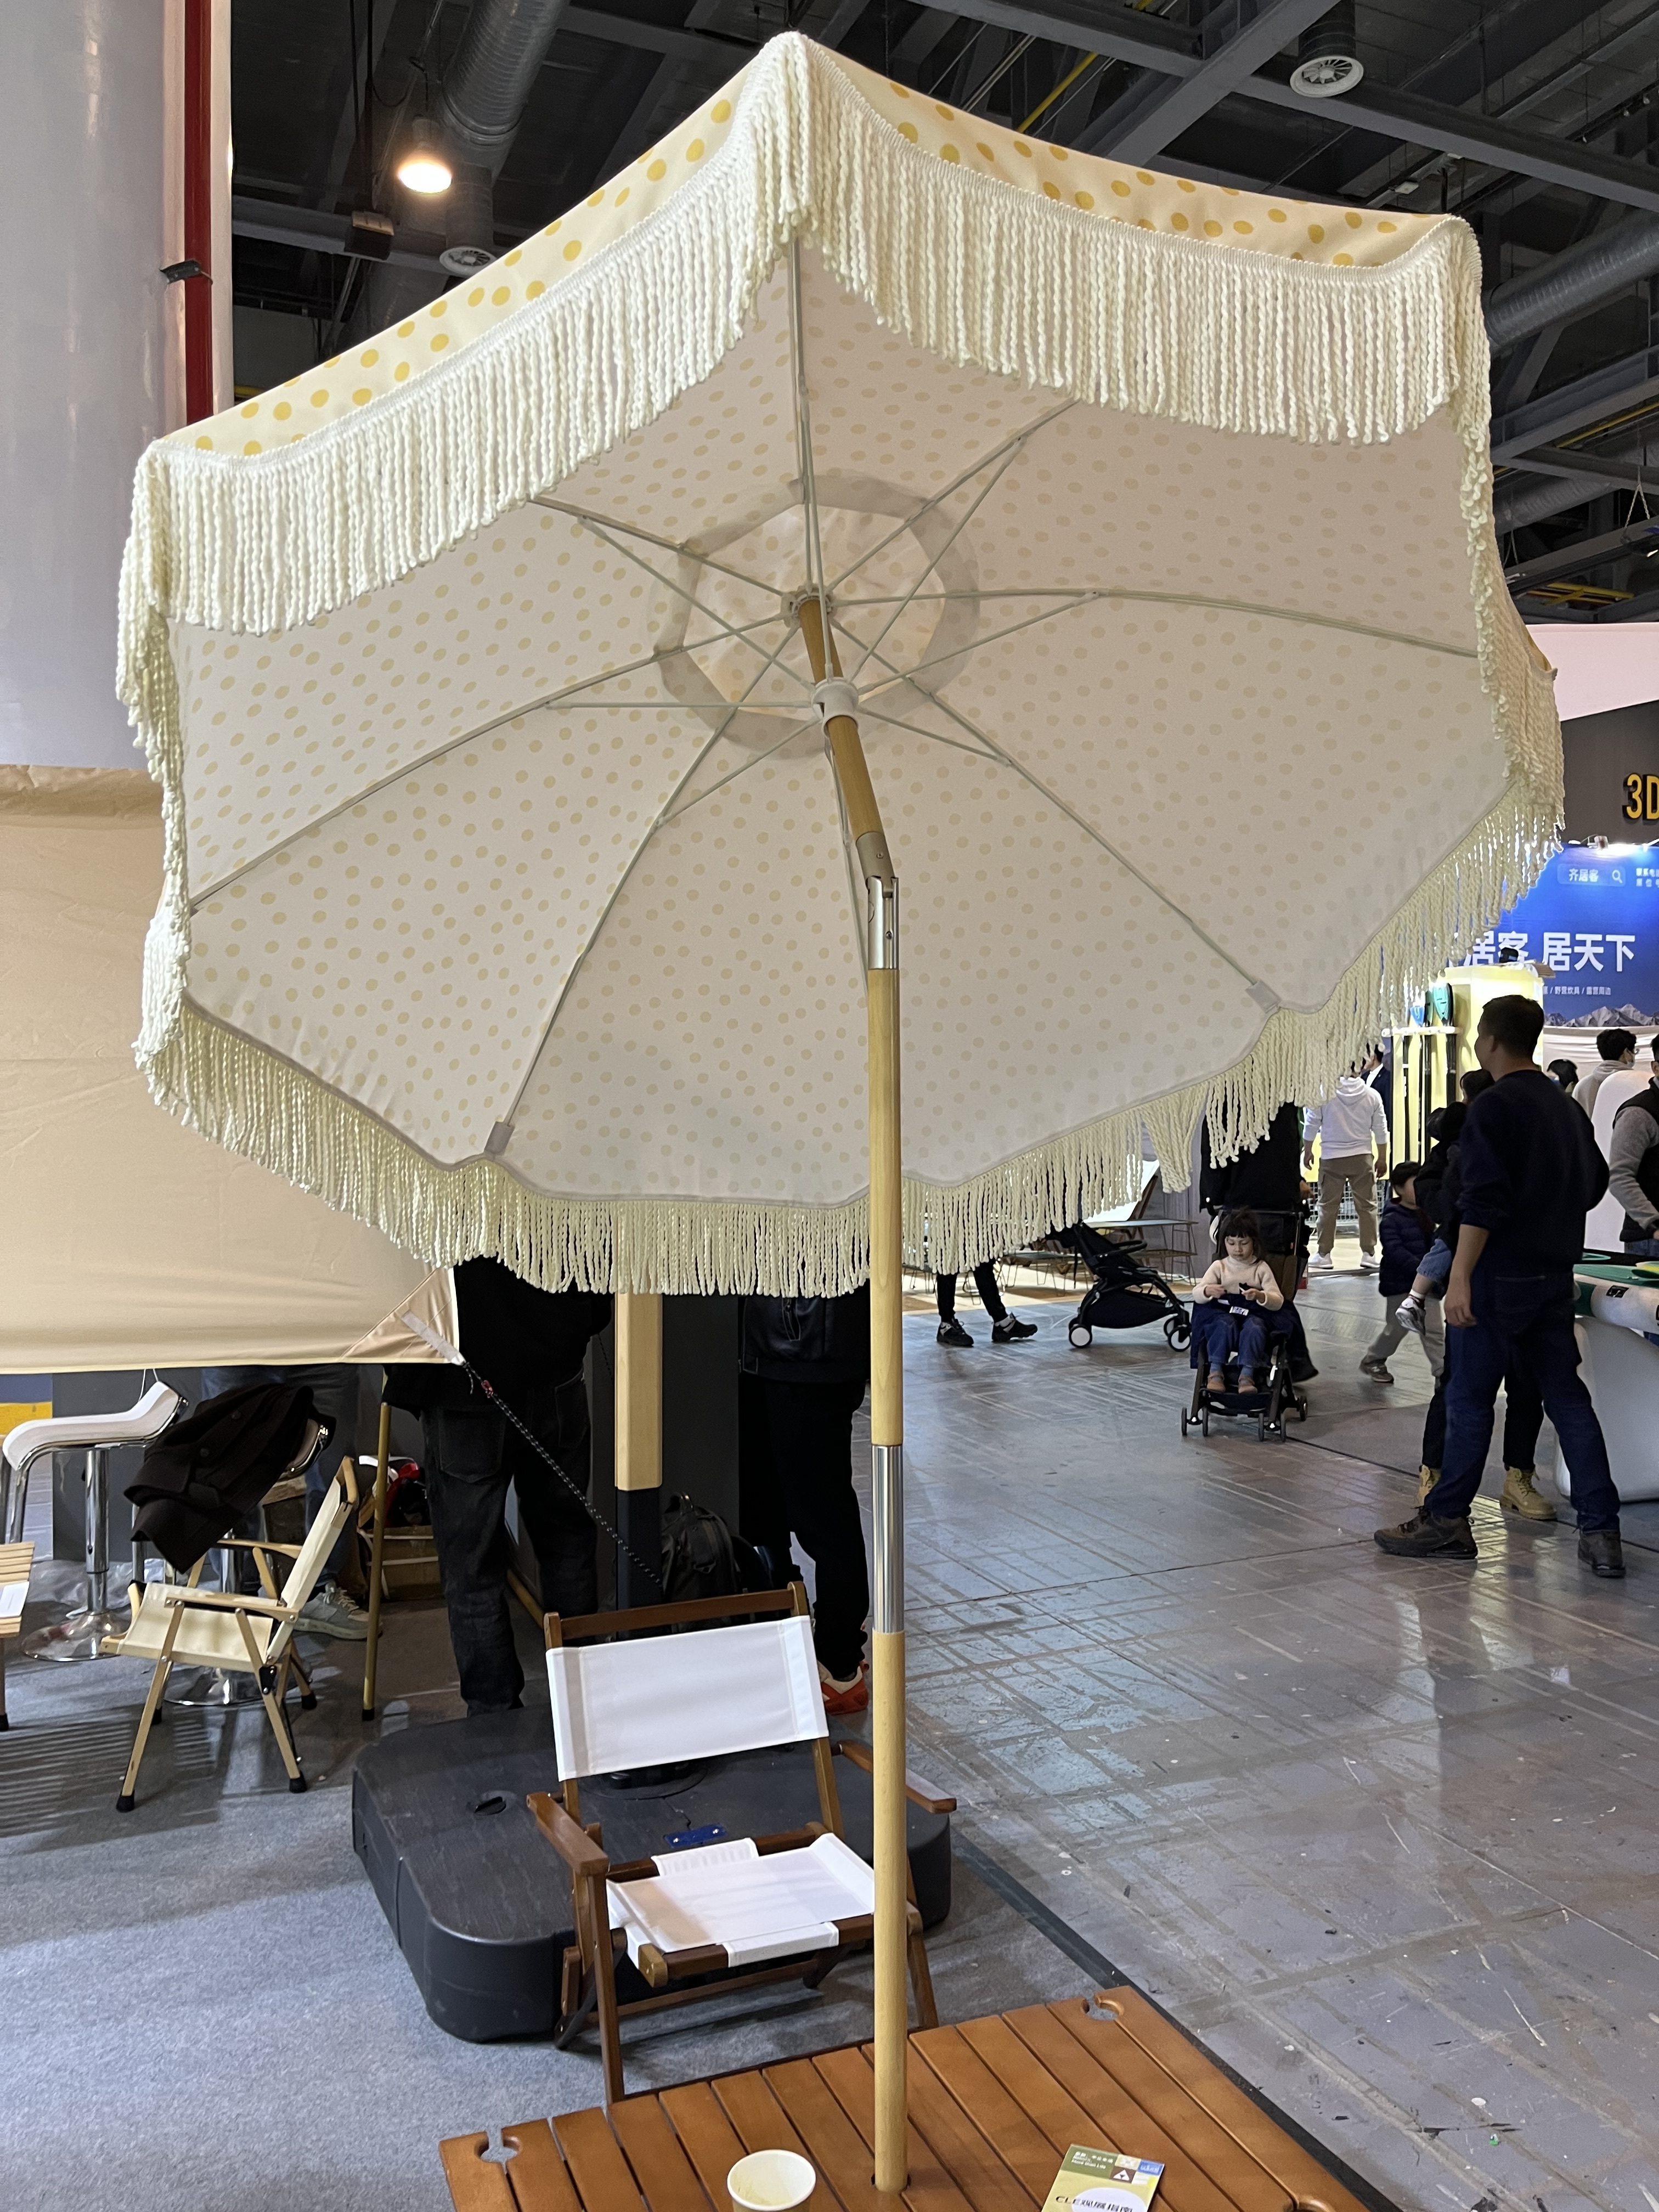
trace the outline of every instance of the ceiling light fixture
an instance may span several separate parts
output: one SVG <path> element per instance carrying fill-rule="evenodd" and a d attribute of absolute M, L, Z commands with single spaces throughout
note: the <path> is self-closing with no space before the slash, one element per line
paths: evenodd
<path fill-rule="evenodd" d="M 452 182 L 452 169 L 444 155 L 437 125 L 428 118 L 416 118 L 410 125 L 409 141 L 396 168 L 397 179 L 408 190 L 430 198 L 447 191 Z"/>
<path fill-rule="evenodd" d="M 1364 75 L 1364 64 L 1358 57 L 1353 0 L 1346 0 L 1301 33 L 1297 65 L 1288 80 L 1293 90 L 1306 99 L 1326 99 L 1341 95 L 1358 85 Z"/>

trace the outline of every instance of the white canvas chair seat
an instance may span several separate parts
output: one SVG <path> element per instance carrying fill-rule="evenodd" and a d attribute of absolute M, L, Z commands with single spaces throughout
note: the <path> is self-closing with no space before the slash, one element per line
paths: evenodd
<path fill-rule="evenodd" d="M 622 1929 L 631 1961 L 639 1966 L 642 1945 L 651 1944 L 665 1955 L 712 1948 L 722 1950 L 732 1968 L 840 1946 L 845 1936 L 840 1923 L 867 1921 L 874 1908 L 873 1871 L 837 1836 L 824 1833 L 805 1848 L 761 1855 L 752 1839 L 744 1838 L 686 1850 L 656 1860 L 657 1875 L 608 1885 L 611 1927 Z"/>
<path fill-rule="evenodd" d="M 187 1606 L 169 1648 L 167 1637 L 179 1607 L 167 1601 L 169 1592 L 183 1590 L 186 1586 L 153 1583 L 146 1584 L 132 1625 L 119 1639 L 118 1650 L 122 1656 L 160 1660 L 165 1650 L 171 1663 L 252 1672 L 264 1663 L 276 1625 L 270 1617 L 250 1613 L 246 1618 L 258 1658 L 252 1658 L 234 1612 Z"/>

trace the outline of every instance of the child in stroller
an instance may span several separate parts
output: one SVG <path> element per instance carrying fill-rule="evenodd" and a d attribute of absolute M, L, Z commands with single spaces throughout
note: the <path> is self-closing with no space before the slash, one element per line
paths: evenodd
<path fill-rule="evenodd" d="M 1238 1367 L 1237 1389 L 1241 1395 L 1254 1395 L 1267 1371 L 1268 1327 L 1265 1316 L 1283 1307 L 1284 1296 L 1262 1253 L 1261 1229 L 1253 1212 L 1242 1208 L 1225 1218 L 1222 1236 L 1223 1255 L 1215 1261 L 1197 1285 L 1194 1320 L 1195 1332 L 1201 1328 L 1208 1367 L 1206 1391 L 1216 1395 L 1226 1390 L 1225 1369 L 1235 1359 Z M 1199 1304 L 1208 1309 L 1200 1316 Z"/>
<path fill-rule="evenodd" d="M 1297 1278 L 1299 1213 L 1275 1217 L 1275 1228 L 1291 1249 L 1276 1263 L 1272 1255 L 1274 1233 L 1255 1212 L 1240 1208 L 1222 1216 L 1214 1232 L 1217 1262 L 1202 1280 L 1222 1290 L 1194 1301 L 1191 1364 L 1194 1370 L 1191 1403 L 1181 1414 L 1182 1436 L 1195 1425 L 1207 1437 L 1212 1416 L 1255 1419 L 1260 1437 L 1284 1437 L 1286 1413 L 1305 1420 L 1307 1402 L 1297 1385 L 1316 1374 L 1292 1300 Z M 1247 1299 L 1229 1285 L 1229 1272 L 1234 1278 L 1246 1273 L 1263 1295 Z M 1225 1370 L 1236 1357 L 1240 1364 L 1237 1388 L 1228 1389 Z M 1278 1296 L 1269 1300 L 1259 1270 L 1264 1270 Z"/>

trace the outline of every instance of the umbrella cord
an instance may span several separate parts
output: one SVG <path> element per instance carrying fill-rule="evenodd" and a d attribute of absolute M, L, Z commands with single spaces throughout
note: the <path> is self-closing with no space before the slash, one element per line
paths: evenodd
<path fill-rule="evenodd" d="M 649 1566 L 604 1516 L 592 1504 L 584 1488 L 579 1486 L 545 1445 L 497 1393 L 488 1378 L 463 1358 L 459 1364 L 482 1390 L 490 1403 L 552 1470 L 591 1520 L 646 1578 L 661 1592 L 665 1592 L 660 1565 Z"/>

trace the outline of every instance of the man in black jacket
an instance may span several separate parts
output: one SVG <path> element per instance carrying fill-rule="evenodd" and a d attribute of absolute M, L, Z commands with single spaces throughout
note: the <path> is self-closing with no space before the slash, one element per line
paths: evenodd
<path fill-rule="evenodd" d="M 763 1551 L 779 1582 L 793 1575 L 792 1534 L 816 1565 L 814 1638 L 827 1713 L 848 1714 L 867 1708 L 864 1626 L 869 1606 L 868 1566 L 860 1515 L 852 1479 L 852 1421 L 864 1398 L 870 1375 L 870 1301 L 867 1284 L 851 1294 L 834 1298 L 750 1297 L 744 1301 L 739 1374 L 739 1517 L 742 1534 Z"/>
<path fill-rule="evenodd" d="M 592 1613 L 598 1604 L 594 1526 L 581 1502 L 459 1368 L 409 1364 L 387 1368 L 386 1397 L 423 1417 L 423 1468 L 461 1691 L 471 1717 L 518 1705 L 525 1682 L 513 1635 L 507 1578 L 511 1553 L 504 1510 L 509 1483 L 516 1489 L 520 1516 L 537 1558 L 544 1608 L 568 1615 Z M 588 1342 L 610 1319 L 610 1297 L 570 1289 L 550 1294 L 519 1278 L 498 1261 L 476 1257 L 454 1269 L 461 1349 L 586 1496 L 590 1479 L 591 1443 L 583 1364 Z"/>
<path fill-rule="evenodd" d="M 1579 1523 L 1579 1558 L 1600 1577 L 1623 1575 L 1618 1501 L 1595 1411 L 1581 1376 L 1573 1324 L 1573 1267 L 1582 1251 L 1584 1216 L 1607 1188 L 1607 1170 L 1585 1117 L 1533 1060 L 1544 1016 L 1536 1002 L 1517 995 L 1492 1000 L 1482 1012 L 1475 1049 L 1495 1084 L 1471 1103 L 1458 1148 L 1460 1229 L 1445 1299 L 1449 1371 L 1445 1464 L 1414 1518 L 1375 1537 L 1382 1549 L 1402 1557 L 1477 1556 L 1467 1513 L 1486 1466 L 1497 1392 L 1510 1362 L 1534 1376 L 1560 1439 Z"/>

